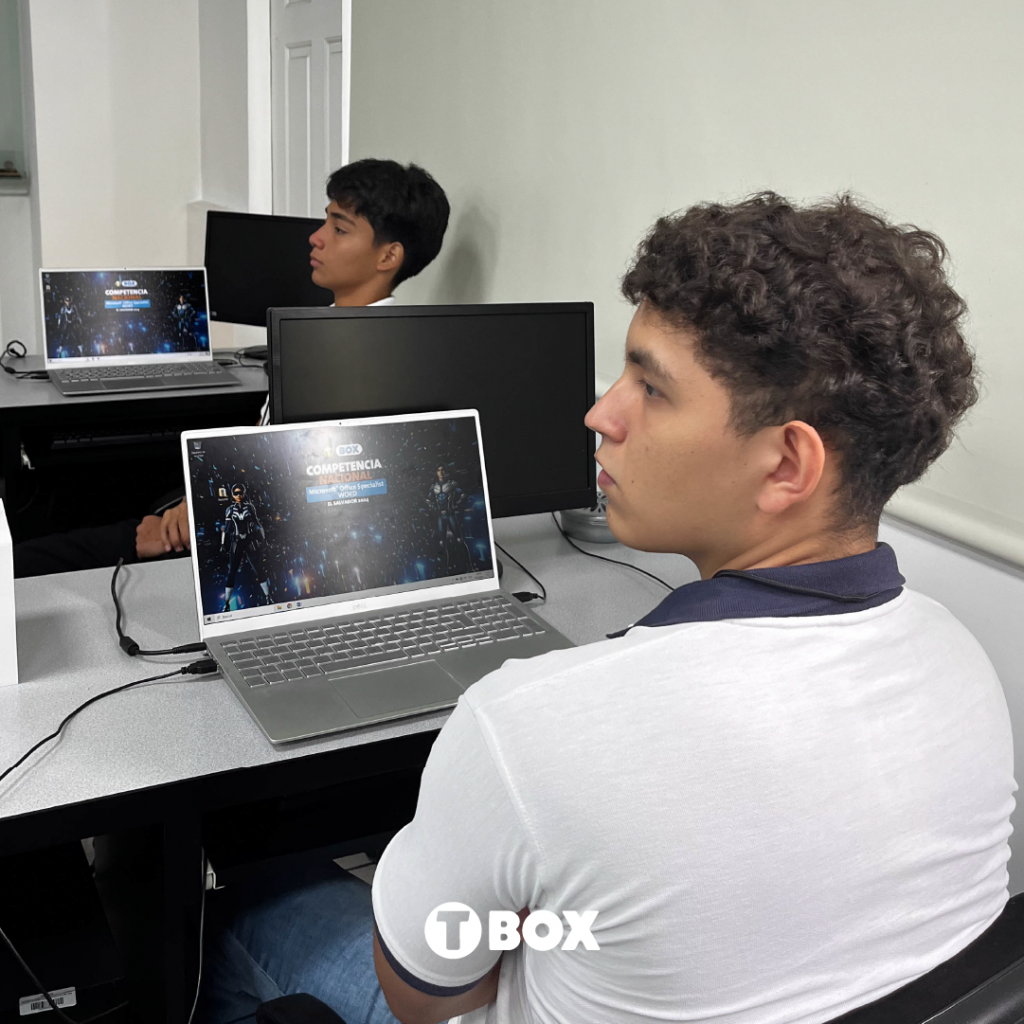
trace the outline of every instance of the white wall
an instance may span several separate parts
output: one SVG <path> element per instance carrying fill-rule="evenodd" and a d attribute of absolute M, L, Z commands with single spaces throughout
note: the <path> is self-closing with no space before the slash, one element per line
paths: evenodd
<path fill-rule="evenodd" d="M 246 0 L 199 0 L 198 11 L 200 85 L 201 153 L 202 200 L 224 208 L 239 211 L 248 210 L 248 129 Z"/>
<path fill-rule="evenodd" d="M 353 0 L 352 158 L 379 156 L 419 162 L 434 174 L 452 198 L 453 218 L 439 262 L 399 289 L 400 302 L 595 300 L 598 370 L 605 379 L 617 376 L 630 309 L 618 296 L 618 281 L 640 237 L 658 215 L 701 200 L 730 198 L 768 187 L 800 201 L 853 188 L 900 220 L 913 221 L 942 235 L 955 257 L 956 281 L 972 306 L 972 333 L 986 377 L 986 395 L 957 447 L 927 483 L 976 511 L 980 499 L 1024 538 L 1024 417 L 1017 417 L 1024 380 L 1018 296 L 1024 267 L 1024 79 L 1020 71 L 1024 5 L 1007 0 L 965 6 L 960 0 L 806 0 L 690 2 L 675 0 L 439 0 L 415 5 L 395 0 Z M 889 523 L 882 532 L 895 546 L 910 584 L 949 606 L 984 643 L 1003 680 L 1024 766 L 1024 581 L 1019 574 Z M 1017 837 L 1011 872 L 1014 890 L 1024 890 L 1024 838 Z M 1022 443 L 1009 445 L 999 426 L 1009 421 Z"/>
<path fill-rule="evenodd" d="M 1024 610 L 1024 571 L 930 535 L 913 526 L 888 518 L 883 521 L 879 538 L 893 546 L 908 586 L 938 601 L 950 610 L 979 640 L 992 662 L 1003 684 L 1014 732 L 1016 776 L 1019 783 L 1024 783 L 1024 631 L 1021 627 L 1021 615 Z M 1023 791 L 1017 793 L 1018 805 L 1014 818 L 1015 832 L 1011 838 L 1010 893 L 1024 891 L 1024 795 Z"/>
<path fill-rule="evenodd" d="M 0 348 L 12 339 L 20 339 L 30 351 L 35 347 L 39 316 L 36 299 L 37 289 L 35 272 L 38 246 L 33 227 L 37 214 L 35 192 L 28 195 L 0 194 Z M 15 146 L 24 148 L 22 167 L 29 170 L 30 180 L 34 179 L 32 92 L 30 61 L 21 59 L 29 50 L 28 6 L 19 0 L 4 0 L 0 5 L 0 149 L 10 149 L 15 138 Z"/>
<path fill-rule="evenodd" d="M 44 266 L 142 266 L 181 265 L 187 262 L 187 204 L 200 197 L 199 42 L 198 0 L 30 0 L 40 220 L 41 256 Z"/>
<path fill-rule="evenodd" d="M 976 523 L 981 541 L 1024 564 L 1024 418 L 1017 415 L 1024 382 L 1024 347 L 1017 299 L 1024 268 L 1024 78 L 1020 71 L 1024 5 L 1012 0 L 967 4 L 959 0 L 718 0 L 516 0 L 439 0 L 413 5 L 399 0 L 354 0 L 352 156 L 390 156 L 422 162 L 451 193 L 454 221 L 439 266 L 402 288 L 402 301 L 595 299 L 598 371 L 616 377 L 629 310 L 617 295 L 618 281 L 639 237 L 659 214 L 702 200 L 730 198 L 768 187 L 801 201 L 852 188 L 894 216 L 937 231 L 951 246 L 958 284 L 972 307 L 972 332 L 986 376 L 986 395 L 956 445 L 916 493 L 917 500 L 943 509 L 950 529 L 965 518 Z"/>
<path fill-rule="evenodd" d="M 0 196 L 0 350 L 11 339 L 20 339 L 30 351 L 36 348 L 36 332 L 38 284 L 33 259 L 32 210 L 29 196 Z"/>

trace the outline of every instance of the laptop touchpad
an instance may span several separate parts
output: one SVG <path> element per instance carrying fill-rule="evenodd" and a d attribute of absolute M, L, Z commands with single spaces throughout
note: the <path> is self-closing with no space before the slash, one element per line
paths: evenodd
<path fill-rule="evenodd" d="M 359 718 L 369 718 L 415 712 L 434 705 L 454 704 L 464 691 L 463 687 L 435 661 L 425 660 L 398 667 L 388 667 L 333 679 L 330 684 L 344 699 Z"/>

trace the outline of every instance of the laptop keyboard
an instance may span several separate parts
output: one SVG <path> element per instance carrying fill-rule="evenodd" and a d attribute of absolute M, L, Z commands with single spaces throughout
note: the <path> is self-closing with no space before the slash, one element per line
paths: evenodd
<path fill-rule="evenodd" d="M 84 381 L 98 381 L 115 378 L 159 378 L 176 376 L 185 377 L 206 376 L 223 372 L 220 365 L 215 362 L 198 362 L 194 363 L 176 363 L 152 365 L 104 366 L 93 366 L 70 369 L 57 369 L 52 371 L 61 382 L 68 383 Z"/>
<path fill-rule="evenodd" d="M 369 617 L 249 636 L 223 644 L 222 649 L 250 687 L 325 676 L 359 667 L 410 661 L 460 649 L 508 641 L 545 632 L 543 628 L 504 596 L 491 596 L 438 606 L 398 610 Z"/>

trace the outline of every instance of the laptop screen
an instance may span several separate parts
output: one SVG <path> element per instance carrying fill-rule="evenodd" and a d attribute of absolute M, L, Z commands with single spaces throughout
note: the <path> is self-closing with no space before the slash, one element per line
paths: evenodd
<path fill-rule="evenodd" d="M 202 268 L 184 269 L 114 270 L 41 270 L 43 318 L 47 368 L 69 367 L 99 362 L 140 363 L 159 361 L 187 361 L 211 358 L 205 273 Z"/>
<path fill-rule="evenodd" d="M 494 578 L 494 566 L 476 418 L 469 414 L 351 424 L 315 424 L 186 439 L 195 558 L 203 622 L 209 624 L 371 597 L 390 595 Z"/>

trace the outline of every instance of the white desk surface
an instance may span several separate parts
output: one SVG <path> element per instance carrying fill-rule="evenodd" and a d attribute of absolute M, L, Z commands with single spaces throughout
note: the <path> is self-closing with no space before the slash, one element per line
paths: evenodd
<path fill-rule="evenodd" d="M 0 784 L 0 819 L 208 775 L 439 728 L 448 715 L 446 711 L 277 748 L 270 745 L 223 679 L 213 676 L 181 676 L 105 698 L 76 717 L 59 740 L 49 743 Z M 101 691 L 201 657 L 128 658 L 117 645 L 109 587 L 111 570 L 99 569 L 16 581 L 20 685 L 0 688 L 0 771 L 16 760 L 78 704 Z M 570 548 L 546 514 L 496 521 L 496 539 L 541 578 L 548 590 L 548 604 L 533 603 L 538 612 L 577 644 L 593 642 L 639 618 L 661 600 L 666 590 L 638 573 L 590 559 Z M 192 642 L 199 638 L 189 558 L 126 567 L 119 582 L 125 616 L 124 630 L 145 648 L 156 649 Z M 585 545 L 590 551 L 639 564 L 677 586 L 697 578 L 696 568 L 681 556 L 645 555 L 614 545 Z M 513 591 L 537 588 L 505 558 L 504 586 Z"/>

